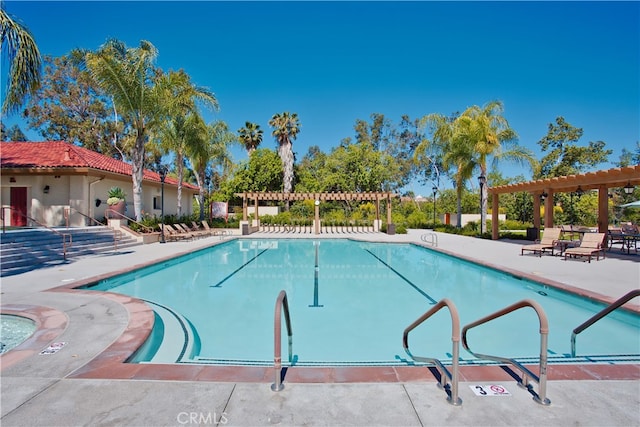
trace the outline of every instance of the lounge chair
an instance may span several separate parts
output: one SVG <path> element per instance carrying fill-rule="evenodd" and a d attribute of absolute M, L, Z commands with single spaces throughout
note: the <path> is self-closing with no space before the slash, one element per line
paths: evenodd
<path fill-rule="evenodd" d="M 522 246 L 521 251 L 521 255 L 523 255 L 525 251 L 530 251 L 536 253 L 541 257 L 543 252 L 550 249 L 552 256 L 554 253 L 554 249 L 558 246 L 558 242 L 560 238 L 561 228 L 548 228 L 543 231 L 542 239 L 541 239 L 536 243 L 530 245 L 526 245 Z"/>
<path fill-rule="evenodd" d="M 179 231 L 183 231 L 187 233 L 191 233 L 196 237 L 200 237 L 209 236 L 209 233 L 204 230 L 194 230 L 184 223 L 178 223 L 180 224 L 175 224 L 175 227 L 179 229 Z"/>
<path fill-rule="evenodd" d="M 174 230 L 169 226 L 169 225 L 165 224 L 161 226 L 161 232 L 163 233 L 165 242 L 166 241 L 174 241 L 181 240 L 186 238 L 186 236 L 181 235 Z"/>
<path fill-rule="evenodd" d="M 185 231 L 184 231 L 177 227 L 171 226 L 173 225 L 166 224 L 165 226 L 171 235 L 178 239 L 180 238 L 185 239 L 192 239 L 197 236 L 192 233 Z"/>
<path fill-rule="evenodd" d="M 605 233 L 585 233 L 579 246 L 574 248 L 567 249 L 564 253 L 565 257 L 563 258 L 566 260 L 568 256 L 579 257 L 588 257 L 589 264 L 593 255 L 596 254 L 597 260 L 599 260 L 600 251 L 605 259 L 605 250 L 604 243 Z"/>

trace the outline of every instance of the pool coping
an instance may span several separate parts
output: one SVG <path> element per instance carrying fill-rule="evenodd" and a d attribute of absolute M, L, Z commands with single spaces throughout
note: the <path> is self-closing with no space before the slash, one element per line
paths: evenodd
<path fill-rule="evenodd" d="M 126 362 L 150 335 L 154 320 L 153 310 L 142 301 L 136 298 L 114 293 L 79 288 L 112 277 L 179 257 L 194 252 L 180 253 L 77 281 L 53 288 L 48 291 L 98 295 L 121 304 L 128 314 L 128 322 L 122 334 L 109 346 L 86 364 L 70 374 L 67 378 L 149 380 L 205 381 L 228 382 L 274 382 L 275 372 L 272 366 L 228 366 L 130 363 Z M 355 383 L 437 381 L 437 376 L 433 368 L 422 366 L 378 366 L 304 367 L 295 366 L 284 369 L 284 380 L 293 383 Z M 2 313 L 23 315 L 36 321 L 37 328 L 32 337 L 37 336 L 33 341 L 29 339 L 19 346 L 2 355 L 1 370 L 35 354 L 64 331 L 69 320 L 65 314 L 49 308 L 14 304 L 1 307 Z M 617 364 L 548 364 L 546 377 L 550 380 L 640 380 L 640 364 L 634 363 Z M 401 244 L 413 244 L 479 265 L 494 269 L 522 278 L 607 304 L 615 300 L 603 295 L 516 270 L 510 269 L 416 242 L 404 242 Z M 459 367 L 459 381 L 496 381 L 513 379 L 513 372 L 503 366 L 495 365 Z M 640 313 L 636 306 L 625 306 L 624 309 Z M 527 365 L 534 373 L 539 365 Z M 206 249 L 223 242 L 216 242 L 197 251 Z"/>

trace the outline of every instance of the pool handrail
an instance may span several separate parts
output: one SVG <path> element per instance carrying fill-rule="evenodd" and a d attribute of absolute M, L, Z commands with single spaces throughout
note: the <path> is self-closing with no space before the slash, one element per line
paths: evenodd
<path fill-rule="evenodd" d="M 287 296 L 285 290 L 281 290 L 276 300 L 274 318 L 274 370 L 275 380 L 270 389 L 275 392 L 280 391 L 284 388 L 281 375 L 282 371 L 281 345 L 282 321 L 281 323 L 282 312 L 284 309 L 284 314 L 288 337 L 288 359 L 291 364 L 293 359 L 292 348 L 292 330 L 289 310 Z"/>
<path fill-rule="evenodd" d="M 525 299 L 484 317 L 463 327 L 462 330 L 462 346 L 474 356 L 480 359 L 485 359 L 513 365 L 521 371 L 522 377 L 518 384 L 519 386 L 527 389 L 533 396 L 534 401 L 545 406 L 550 405 L 550 401 L 546 396 L 547 364 L 547 355 L 549 324 L 547 316 L 542 307 L 536 301 L 529 299 Z M 470 350 L 467 340 L 467 331 L 475 327 L 524 307 L 529 307 L 533 308 L 539 318 L 540 347 L 539 376 L 534 373 L 514 359 L 477 353 Z M 530 379 L 539 384 L 539 390 L 537 394 L 529 382 Z"/>
<path fill-rule="evenodd" d="M 430 232 L 431 233 L 426 233 L 421 235 L 421 241 L 422 241 L 429 244 L 434 247 L 438 247 L 438 237 L 436 233 Z"/>
<path fill-rule="evenodd" d="M 403 347 L 408 356 L 415 361 L 429 363 L 435 365 L 440 373 L 440 379 L 438 387 L 447 391 L 447 401 L 454 406 L 458 406 L 462 404 L 462 400 L 458 395 L 459 369 L 460 322 L 457 308 L 451 300 L 444 298 L 437 303 L 404 330 L 403 337 Z M 410 332 L 444 307 L 448 307 L 452 321 L 452 365 L 451 372 L 445 367 L 439 359 L 419 356 L 415 356 L 409 351 L 408 336 Z M 450 384 L 446 381 L 449 380 Z"/>
<path fill-rule="evenodd" d="M 640 295 L 640 289 L 635 289 L 624 295 L 584 322 L 573 330 L 571 337 L 571 357 L 576 357 L 576 336 L 594 324 L 632 299 Z"/>

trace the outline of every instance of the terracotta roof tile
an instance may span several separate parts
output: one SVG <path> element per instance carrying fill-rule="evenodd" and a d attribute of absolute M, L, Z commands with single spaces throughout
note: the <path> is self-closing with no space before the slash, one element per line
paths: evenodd
<path fill-rule="evenodd" d="M 59 169 L 70 168 L 90 168 L 128 176 L 132 175 L 132 166 L 127 163 L 63 141 L 49 141 L 45 142 L 1 142 L 0 147 L 0 168 L 55 168 Z M 147 181 L 160 182 L 159 173 L 145 169 L 142 178 Z M 177 186 L 178 180 L 167 176 L 165 183 Z M 197 186 L 183 182 L 183 186 L 192 189 L 197 189 Z"/>

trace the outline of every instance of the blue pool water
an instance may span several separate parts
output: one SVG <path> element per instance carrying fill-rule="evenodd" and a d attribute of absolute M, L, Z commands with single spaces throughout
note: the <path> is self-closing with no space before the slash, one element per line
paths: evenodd
<path fill-rule="evenodd" d="M 24 317 L 5 314 L 1 314 L 0 317 L 0 354 L 4 353 L 14 348 L 23 342 L 33 334 L 36 327 L 35 322 L 30 319 Z"/>
<path fill-rule="evenodd" d="M 140 298 L 149 302 L 156 312 L 157 327 L 146 349 L 138 355 L 138 361 L 198 363 L 226 363 L 259 364 L 273 362 L 274 306 L 280 290 L 287 291 L 293 330 L 293 351 L 299 364 L 407 364 L 402 344 L 402 331 L 440 299 L 448 298 L 457 306 L 463 326 L 520 300 L 533 299 L 542 305 L 549 319 L 549 361 L 569 361 L 571 330 L 603 308 L 601 304 L 411 244 L 368 243 L 345 240 L 296 240 L 235 240 L 177 259 L 91 285 L 91 289 L 108 290 Z M 539 322 L 533 309 L 522 309 L 469 332 L 469 343 L 475 352 L 524 359 L 539 357 Z M 577 355 L 617 360 L 640 355 L 640 316 L 618 310 L 580 334 L 576 341 Z M 451 360 L 451 322 L 448 310 L 443 309 L 410 334 L 412 354 Z M 461 363 L 478 363 L 477 359 L 461 348 Z M 283 323 L 283 355 L 287 355 L 285 327 Z"/>

